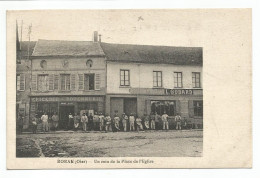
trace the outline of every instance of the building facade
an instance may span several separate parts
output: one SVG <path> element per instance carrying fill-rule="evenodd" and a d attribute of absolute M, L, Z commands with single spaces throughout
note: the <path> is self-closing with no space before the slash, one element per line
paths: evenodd
<path fill-rule="evenodd" d="M 39 118 L 45 111 L 50 117 L 55 113 L 59 114 L 60 121 L 59 125 L 60 129 L 66 129 L 68 122 L 68 113 L 75 114 L 102 112 L 112 116 L 116 113 L 120 115 L 124 113 L 128 115 L 133 114 L 140 116 L 156 112 L 160 115 L 166 112 L 172 119 L 178 113 L 185 119 L 193 124 L 202 126 L 203 122 L 203 57 L 202 48 L 157 46 L 141 45 L 111 44 L 101 42 L 98 38 L 98 33 L 94 31 L 93 41 L 75 41 L 41 40 L 25 44 L 19 43 L 17 54 L 18 54 L 17 71 L 17 114 L 21 114 L 25 116 L 24 123 L 24 129 L 28 128 L 30 124 L 30 118 L 37 114 Z"/>
<path fill-rule="evenodd" d="M 101 45 L 103 50 L 106 55 L 107 67 L 107 74 L 106 111 L 111 115 L 118 112 L 120 114 L 125 113 L 128 115 L 132 113 L 140 116 L 157 112 L 160 116 L 165 112 L 172 118 L 178 113 L 185 119 L 195 125 L 195 127 L 202 127 L 203 119 L 203 96 L 202 53 L 202 48 L 165 47 L 158 46 L 110 44 L 102 43 Z"/>

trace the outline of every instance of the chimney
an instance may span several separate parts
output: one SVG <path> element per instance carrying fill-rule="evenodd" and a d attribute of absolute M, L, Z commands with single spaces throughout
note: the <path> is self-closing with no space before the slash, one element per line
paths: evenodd
<path fill-rule="evenodd" d="M 101 43 L 101 34 L 99 34 L 99 43 Z"/>
<path fill-rule="evenodd" d="M 98 32 L 96 31 L 94 31 L 93 38 L 93 42 L 98 42 Z"/>

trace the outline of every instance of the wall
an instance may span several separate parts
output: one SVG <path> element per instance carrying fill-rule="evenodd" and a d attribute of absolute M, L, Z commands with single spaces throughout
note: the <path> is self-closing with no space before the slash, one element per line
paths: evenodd
<path fill-rule="evenodd" d="M 67 91 L 60 91 L 60 80 L 59 83 L 59 89 L 57 90 L 43 92 L 37 91 L 32 91 L 32 95 L 104 95 L 105 93 L 105 89 L 106 83 L 105 79 L 106 71 L 105 73 L 106 67 L 104 58 L 100 57 L 84 58 L 64 58 L 60 57 L 62 58 L 47 58 L 41 59 L 37 58 L 33 59 L 33 68 L 32 75 L 47 74 L 52 74 L 56 75 L 65 74 L 75 74 L 75 82 L 76 86 L 75 90 Z M 92 73 L 99 74 L 100 76 L 100 90 L 90 91 L 79 90 L 79 81 L 78 74 L 86 74 L 88 73 Z M 91 68 L 87 67 L 86 63 L 90 58 L 93 62 L 93 66 Z M 47 67 L 43 69 L 40 64 L 43 59 L 47 62 Z M 64 68 L 63 64 L 65 60 L 68 62 L 68 66 Z"/>
<path fill-rule="evenodd" d="M 123 63 L 107 62 L 107 93 L 121 93 L 128 94 L 130 93 L 129 88 L 153 88 L 153 71 L 162 71 L 162 78 L 163 88 L 174 88 L 174 72 L 183 72 L 183 88 L 192 88 L 192 72 L 201 72 L 201 88 L 203 87 L 203 83 L 202 66 L 183 66 L 160 64 L 161 65 L 155 64 L 147 64 L 127 63 Z M 120 69 L 125 69 L 130 70 L 130 87 L 120 87 Z"/>

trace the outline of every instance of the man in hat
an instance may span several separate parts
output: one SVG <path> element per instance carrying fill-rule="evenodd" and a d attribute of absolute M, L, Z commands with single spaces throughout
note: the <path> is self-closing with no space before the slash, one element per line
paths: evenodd
<path fill-rule="evenodd" d="M 151 126 L 151 129 L 154 130 L 155 130 L 155 116 L 153 112 L 151 112 L 150 116 L 151 124 L 150 122 Z"/>
<path fill-rule="evenodd" d="M 93 128 L 94 126 L 92 113 L 89 113 L 88 120 L 88 126 L 90 131 L 94 129 Z"/>
<path fill-rule="evenodd" d="M 87 129 L 88 118 L 84 112 L 82 116 L 81 115 L 81 120 L 83 128 L 83 131 L 86 131 Z"/>
<path fill-rule="evenodd" d="M 119 125 L 120 121 L 120 119 L 117 113 L 116 113 L 114 117 L 114 123 L 115 131 L 120 131 Z"/>
<path fill-rule="evenodd" d="M 58 124 L 59 118 L 56 112 L 55 112 L 53 116 L 52 115 L 52 119 L 54 131 L 56 131 L 58 127 Z"/>
<path fill-rule="evenodd" d="M 31 120 L 32 124 L 32 128 L 33 134 L 36 134 L 37 130 L 37 114 L 35 114 L 32 118 Z"/>
<path fill-rule="evenodd" d="M 93 117 L 94 129 L 94 130 L 99 129 L 99 114 L 98 116 L 97 112 L 95 112 Z"/>
<path fill-rule="evenodd" d="M 132 112 L 129 117 L 129 119 L 130 131 L 135 131 L 135 118 Z"/>
<path fill-rule="evenodd" d="M 49 128 L 48 123 L 48 116 L 46 112 L 43 112 L 45 113 L 41 116 L 41 120 L 43 125 L 43 130 L 45 134 L 46 131 L 47 133 Z"/>
<path fill-rule="evenodd" d="M 177 115 L 175 117 L 176 126 L 176 130 L 181 130 L 181 117 L 178 112 Z"/>
<path fill-rule="evenodd" d="M 165 111 L 163 115 L 162 115 L 163 129 L 164 131 L 165 129 L 168 130 L 169 129 L 168 120 L 168 116 Z"/>
<path fill-rule="evenodd" d="M 99 128 L 101 132 L 104 128 L 105 117 L 104 116 L 102 112 L 100 112 L 99 117 Z"/>
<path fill-rule="evenodd" d="M 75 115 L 73 119 L 74 119 L 74 129 L 75 131 L 78 130 L 80 120 L 80 116 L 77 114 L 79 113 L 75 113 Z"/>
<path fill-rule="evenodd" d="M 142 119 L 141 118 L 137 116 L 136 118 L 137 130 L 137 131 L 142 130 L 143 130 Z"/>
<path fill-rule="evenodd" d="M 124 113 L 123 112 L 122 119 L 122 120 L 124 131 L 125 133 L 127 130 L 128 116 Z"/>
<path fill-rule="evenodd" d="M 106 129 L 105 127 L 106 131 L 106 132 L 110 130 L 111 130 L 111 125 L 112 119 L 111 118 L 107 113 L 105 119 L 105 123 Z"/>
<path fill-rule="evenodd" d="M 149 115 L 145 114 L 144 113 L 144 117 L 143 117 L 145 129 L 147 130 L 151 127 L 149 127 L 150 118 L 149 120 Z"/>
<path fill-rule="evenodd" d="M 155 129 L 158 130 L 159 130 L 160 114 L 159 116 L 156 111 L 155 114 Z"/>

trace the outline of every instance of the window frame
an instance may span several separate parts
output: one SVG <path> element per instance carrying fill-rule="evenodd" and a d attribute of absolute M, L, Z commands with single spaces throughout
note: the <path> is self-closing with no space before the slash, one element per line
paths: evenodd
<path fill-rule="evenodd" d="M 120 69 L 120 83 L 120 87 L 129 87 L 130 85 L 130 70 L 128 69 Z M 126 74 L 125 76 L 126 72 L 128 72 L 128 76 L 127 80 L 126 79 Z M 121 77 L 122 77 L 121 73 L 123 72 L 123 80 L 122 79 Z M 126 84 L 126 81 L 129 81 L 128 82 L 128 84 Z M 123 82 L 123 83 L 122 85 L 122 80 Z"/>
<path fill-rule="evenodd" d="M 94 73 L 84 73 L 83 78 L 83 91 L 91 91 L 95 91 L 96 88 L 95 84 L 95 80 L 96 74 Z M 93 86 L 93 90 L 88 89 L 88 90 L 85 88 L 85 78 L 87 75 L 91 75 L 90 74 L 94 76 L 93 79 L 94 77 Z"/>
<path fill-rule="evenodd" d="M 153 87 L 156 88 L 162 88 L 163 86 L 163 79 L 162 75 L 163 75 L 162 71 L 153 71 Z M 159 72 L 161 76 L 160 77 L 160 81 L 161 85 L 159 87 L 159 82 L 158 78 L 159 80 L 158 74 Z M 154 75 L 156 72 L 156 77 Z M 154 84 L 156 83 L 156 87 Z M 156 78 L 156 82 L 155 79 L 155 77 Z"/>
<path fill-rule="evenodd" d="M 66 73 L 62 73 L 61 75 L 60 73 L 60 91 L 65 91 L 71 91 L 71 74 Z M 62 87 L 62 76 L 65 76 L 65 80 L 64 80 L 65 82 L 64 87 L 65 85 L 65 89 L 63 90 Z M 67 83 L 66 76 L 70 77 L 69 78 L 69 88 L 70 89 L 66 90 Z"/>
<path fill-rule="evenodd" d="M 192 85 L 193 88 L 201 88 L 201 77 L 200 72 L 192 72 Z M 197 80 L 197 73 L 199 76 L 199 82 L 196 82 Z M 195 85 L 198 83 L 199 85 L 200 86 Z M 193 82 L 194 81 L 195 79 L 195 82 Z"/>
<path fill-rule="evenodd" d="M 174 88 L 183 88 L 183 73 L 181 72 L 174 72 L 174 84 Z M 181 83 L 180 81 L 181 86 L 179 86 L 179 75 L 178 74 L 181 74 Z M 176 78 L 175 74 L 177 74 L 177 76 Z M 176 83 L 177 85 L 178 86 L 175 85 Z M 177 82 L 176 80 L 177 79 Z"/>
<path fill-rule="evenodd" d="M 48 92 L 49 90 L 49 80 L 48 82 L 49 78 L 49 74 L 37 74 L 37 91 L 44 92 Z M 47 76 L 46 85 L 47 83 L 46 90 L 42 91 L 43 90 L 39 90 L 39 76 Z"/>
<path fill-rule="evenodd" d="M 21 78 L 21 74 L 17 74 L 16 77 L 16 90 L 18 91 L 22 91 L 20 90 Z M 19 76 L 19 81 L 18 79 Z M 18 86 L 19 84 L 19 88 Z"/>

